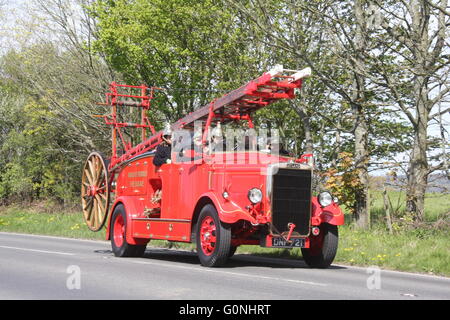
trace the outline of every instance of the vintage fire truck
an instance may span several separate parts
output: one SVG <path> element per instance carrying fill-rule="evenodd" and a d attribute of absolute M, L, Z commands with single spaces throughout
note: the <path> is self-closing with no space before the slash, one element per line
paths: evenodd
<path fill-rule="evenodd" d="M 300 248 L 305 262 L 311 267 L 326 268 L 333 262 L 338 246 L 338 226 L 344 224 L 344 216 L 334 197 L 327 191 L 312 195 L 313 166 L 312 155 L 307 154 L 297 158 L 256 148 L 250 149 L 225 148 L 218 151 L 211 150 L 211 131 L 231 125 L 253 128 L 252 116 L 254 112 L 281 99 L 294 99 L 304 79 L 310 75 L 310 69 L 288 70 L 279 65 L 258 78 L 196 110 L 163 130 L 156 132 L 148 118 L 152 99 L 160 88 L 112 83 L 104 104 L 111 107 L 111 114 L 101 116 L 112 129 L 112 156 L 107 158 L 98 152 L 91 152 L 83 168 L 81 192 L 83 215 L 87 226 L 93 231 L 98 231 L 106 225 L 106 237 L 111 243 L 114 255 L 120 257 L 138 257 L 143 255 L 148 242 L 152 239 L 195 243 L 200 263 L 208 267 L 222 266 L 232 256 L 239 245 L 257 245 L 269 248 Z M 164 141 L 163 137 L 168 131 L 184 133 L 179 137 L 172 137 L 171 159 L 158 167 L 153 164 L 156 147 Z M 140 122 L 124 122 L 119 112 L 126 107 L 130 107 L 139 112 Z M 141 142 L 133 147 L 123 134 L 123 128 L 138 128 Z M 197 148 L 193 143 L 182 143 L 182 137 L 194 137 L 198 127 L 200 131 Z"/>

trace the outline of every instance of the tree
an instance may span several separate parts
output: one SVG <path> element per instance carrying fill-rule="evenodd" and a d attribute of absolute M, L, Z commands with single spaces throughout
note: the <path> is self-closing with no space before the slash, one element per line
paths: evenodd
<path fill-rule="evenodd" d="M 228 90 L 241 85 L 252 75 L 258 74 L 258 65 L 253 56 L 246 53 L 251 45 L 251 40 L 243 34 L 239 17 L 231 13 L 220 2 L 209 0 L 162 0 L 150 1 L 138 0 L 134 1 L 119 0 L 117 1 L 98 1 L 91 8 L 93 14 L 98 20 L 98 39 L 95 43 L 96 50 L 105 54 L 109 63 L 124 75 L 125 80 L 130 83 L 142 83 L 163 88 L 154 103 L 157 107 L 152 116 L 162 124 L 164 120 L 172 122 L 197 108 L 207 104 L 218 95 L 217 90 Z"/>
<path fill-rule="evenodd" d="M 32 98 L 22 96 L 15 86 L 10 84 L 0 86 L 2 97 L 0 104 L 0 110 L 2 130 L 0 141 L 0 202 L 17 202 L 30 201 L 46 197 L 66 203 L 72 203 L 75 191 L 71 181 L 74 174 L 79 172 L 78 165 L 59 150 L 66 148 L 68 142 L 52 124 L 51 120 L 54 116 L 47 106 L 34 103 Z"/>
<path fill-rule="evenodd" d="M 102 124 L 102 120 L 92 116 L 96 114 L 104 114 L 110 110 L 94 104 L 104 99 L 103 95 L 108 84 L 115 75 L 100 56 L 92 54 L 90 44 L 94 36 L 94 22 L 87 17 L 80 6 L 84 1 L 77 2 L 45 0 L 34 1 L 32 13 L 16 32 L 28 35 L 26 39 L 17 37 L 15 46 L 0 58 L 0 80 L 15 94 L 8 96 L 7 104 L 14 105 L 14 100 L 21 99 L 24 103 L 19 109 L 20 121 L 8 121 L 13 127 L 5 137 L 4 149 L 5 171 L 1 178 L 7 196 L 9 186 L 17 186 L 17 180 L 25 182 L 31 179 L 31 199 L 47 196 L 60 200 L 68 204 L 77 196 L 81 181 L 80 166 L 92 150 L 108 151 L 110 147 L 110 136 L 108 128 Z M 17 178 L 22 172 L 24 179 Z"/>
<path fill-rule="evenodd" d="M 431 121 L 439 121 L 439 117 L 449 113 L 449 107 L 440 110 L 436 110 L 450 93 L 449 79 L 450 63 L 448 48 L 449 44 L 448 29 L 450 22 L 450 17 L 447 0 L 431 1 L 433 0 L 419 1 L 415 0 L 407 2 L 376 1 L 379 10 L 383 17 L 381 27 L 384 33 L 380 39 L 383 43 L 385 50 L 377 57 L 372 57 L 375 62 L 375 68 L 378 79 L 374 80 L 388 90 L 390 99 L 394 102 L 397 108 L 410 123 L 413 129 L 413 138 L 407 175 L 407 211 L 412 212 L 416 220 L 420 221 L 424 220 L 424 200 L 428 177 L 432 172 L 444 168 L 448 155 L 444 146 L 442 154 L 435 155 L 440 161 L 434 165 L 430 163 L 432 159 L 431 152 L 435 147 L 429 137 L 428 131 Z"/>
<path fill-rule="evenodd" d="M 307 98 L 303 97 L 305 105 L 300 115 L 312 121 L 308 115 L 317 115 L 317 128 L 323 128 L 319 135 L 320 145 L 330 149 L 329 154 L 333 156 L 331 162 L 335 164 L 341 151 L 351 152 L 355 158 L 354 167 L 358 182 L 352 186 L 355 201 L 352 207 L 356 222 L 361 227 L 368 227 L 368 173 L 370 165 L 371 142 L 378 138 L 377 133 L 368 126 L 372 115 L 379 115 L 383 104 L 382 97 L 383 93 L 378 91 L 375 85 L 369 82 L 366 74 L 371 72 L 371 65 L 364 51 L 373 52 L 378 50 L 379 43 L 374 41 L 373 32 L 369 27 L 371 13 L 368 1 L 360 0 L 352 2 L 318 1 L 248 1 L 244 3 L 240 1 L 228 0 L 227 2 L 246 16 L 249 22 L 259 32 L 264 34 L 267 46 L 280 50 L 282 55 L 288 55 L 312 68 L 317 85 Z M 388 117 L 376 116 L 377 121 L 390 125 L 396 121 Z M 312 122 L 303 122 L 303 128 L 311 127 Z M 328 95 L 329 99 L 319 99 L 316 97 Z M 335 145 L 329 143 L 330 139 Z M 327 143 L 322 142 L 327 139 Z"/>

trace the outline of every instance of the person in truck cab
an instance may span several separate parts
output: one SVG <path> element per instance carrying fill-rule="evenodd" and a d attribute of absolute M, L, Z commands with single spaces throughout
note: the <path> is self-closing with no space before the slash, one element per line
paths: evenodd
<path fill-rule="evenodd" d="M 220 122 L 217 122 L 217 124 L 215 128 L 211 130 L 211 140 L 208 147 L 209 147 L 208 151 L 213 152 L 219 152 L 224 151 L 226 150 L 225 146 L 225 142 L 222 131 Z"/>
<path fill-rule="evenodd" d="M 264 148 L 260 149 L 260 151 L 267 153 L 277 154 L 281 156 L 291 156 L 291 154 L 284 148 L 283 144 L 278 141 L 278 139 L 271 138 L 267 138 L 266 144 Z"/>
<path fill-rule="evenodd" d="M 172 133 L 170 127 L 166 127 L 166 128 L 163 132 L 163 138 L 162 136 L 163 142 L 159 144 L 156 150 L 156 153 L 153 159 L 153 164 L 156 166 L 160 166 L 164 164 L 168 164 L 171 163 L 171 147 L 172 143 L 171 138 Z"/>

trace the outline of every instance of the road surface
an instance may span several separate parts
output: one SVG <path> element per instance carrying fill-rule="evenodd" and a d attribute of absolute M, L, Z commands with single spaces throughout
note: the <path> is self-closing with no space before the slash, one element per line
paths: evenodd
<path fill-rule="evenodd" d="M 206 268 L 201 266 L 195 253 L 185 251 L 154 248 L 148 247 L 143 258 L 117 258 L 113 256 L 109 242 L 82 240 L 43 236 L 6 233 L 0 232 L 0 299 L 108 299 L 221 300 L 282 300 L 329 299 L 333 300 L 374 299 L 403 299 L 407 300 L 430 299 L 450 299 L 450 278 L 354 267 L 335 265 L 326 270 L 310 269 L 301 261 L 266 258 L 239 254 L 232 258 L 226 266 L 221 268 Z"/>

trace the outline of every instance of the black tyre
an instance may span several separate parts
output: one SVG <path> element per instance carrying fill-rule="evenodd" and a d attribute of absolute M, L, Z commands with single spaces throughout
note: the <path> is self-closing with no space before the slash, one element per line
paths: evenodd
<path fill-rule="evenodd" d="M 213 205 L 208 204 L 201 210 L 197 224 L 196 237 L 197 252 L 202 265 L 208 267 L 216 267 L 225 264 L 229 257 L 231 246 L 231 230 L 230 226 L 223 223 L 220 220 L 217 212 Z"/>
<path fill-rule="evenodd" d="M 310 236 L 310 248 L 301 248 L 303 258 L 307 265 L 313 268 L 325 268 L 329 267 L 332 263 L 334 259 L 337 252 L 338 244 L 338 230 L 337 226 L 325 223 L 320 226 L 320 234 L 317 236 Z"/>
<path fill-rule="evenodd" d="M 112 250 L 116 257 L 141 257 L 144 253 L 147 245 L 132 245 L 126 242 L 126 234 L 127 222 L 125 210 L 123 205 L 119 204 L 114 210 L 111 222 L 111 229 L 110 234 Z"/>
<path fill-rule="evenodd" d="M 229 258 L 233 257 L 237 249 L 237 247 L 235 246 L 230 246 L 230 250 L 228 255 L 228 259 Z"/>

